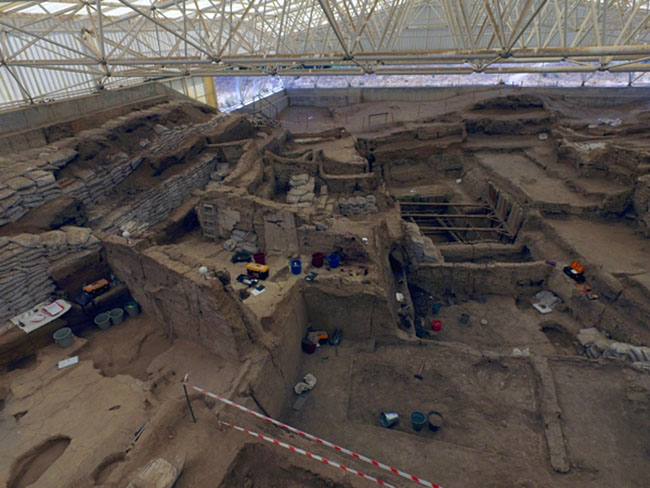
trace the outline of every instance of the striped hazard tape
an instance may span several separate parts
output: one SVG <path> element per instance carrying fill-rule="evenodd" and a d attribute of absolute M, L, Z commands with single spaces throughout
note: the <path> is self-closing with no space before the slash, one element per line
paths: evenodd
<path fill-rule="evenodd" d="M 245 407 L 221 396 L 196 386 L 189 385 L 195 390 L 205 395 L 220 401 L 226 404 L 285 429 L 289 431 L 345 454 L 351 456 L 356 459 L 370 464 L 381 469 L 388 471 L 411 481 L 430 488 L 442 488 L 441 486 L 415 476 L 398 469 L 377 461 L 325 440 L 295 428 Z"/>
<path fill-rule="evenodd" d="M 220 424 L 229 426 L 231 428 L 245 433 L 257 438 L 264 440 L 273 444 L 287 449 L 315 460 L 320 461 L 326 464 L 350 473 L 355 474 L 360 477 L 389 488 L 396 488 L 395 486 L 369 475 L 333 461 L 326 458 L 275 439 L 227 422 L 220 422 Z"/>

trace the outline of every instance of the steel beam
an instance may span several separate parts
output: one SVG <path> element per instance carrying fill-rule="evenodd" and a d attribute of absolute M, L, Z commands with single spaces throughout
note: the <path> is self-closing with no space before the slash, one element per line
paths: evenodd
<path fill-rule="evenodd" d="M 170 77 L 183 72 L 190 75 L 259 76 L 266 74 L 333 76 L 347 76 L 373 72 L 380 75 L 403 74 L 540 73 L 648 72 L 646 61 L 650 59 L 649 0 L 355 0 L 249 0 L 238 2 L 223 0 L 152 0 L 146 7 L 131 0 L 59 0 L 19 2 L 0 1 L 4 67 L 2 82 L 22 91 L 19 78 L 30 75 L 24 68 L 49 69 L 82 73 L 89 84 L 103 71 L 104 76 L 135 77 Z"/>

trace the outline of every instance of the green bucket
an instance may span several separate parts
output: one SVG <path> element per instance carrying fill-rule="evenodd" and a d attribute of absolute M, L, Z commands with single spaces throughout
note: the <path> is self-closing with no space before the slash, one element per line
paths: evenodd
<path fill-rule="evenodd" d="M 130 301 L 128 302 L 127 302 L 124 308 L 128 316 L 128 317 L 132 318 L 138 316 L 140 312 L 140 307 L 138 303 L 134 301 Z"/>
<path fill-rule="evenodd" d="M 108 313 L 100 313 L 95 317 L 94 322 L 97 326 L 98 328 L 103 330 L 108 329 L 111 325 L 111 321 L 109 316 Z"/>

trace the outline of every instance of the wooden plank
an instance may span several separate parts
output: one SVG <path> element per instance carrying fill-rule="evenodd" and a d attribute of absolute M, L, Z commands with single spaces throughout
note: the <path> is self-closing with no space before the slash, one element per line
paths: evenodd
<path fill-rule="evenodd" d="M 420 230 L 425 231 L 468 231 L 485 232 L 508 233 L 505 230 L 497 227 L 488 228 L 476 227 L 441 227 L 419 226 Z"/>
<path fill-rule="evenodd" d="M 517 235 L 523 216 L 523 212 L 522 208 L 518 205 L 513 205 L 513 208 L 506 224 L 513 238 Z"/>
<path fill-rule="evenodd" d="M 467 219 L 480 218 L 494 220 L 499 220 L 495 217 L 487 214 L 482 215 L 470 214 L 441 214 L 419 213 L 404 213 L 401 215 L 403 218 L 410 217 L 435 218 L 469 218 Z"/>
<path fill-rule="evenodd" d="M 498 200 L 496 210 L 496 214 L 499 219 L 503 221 L 505 219 L 506 211 L 507 200 L 504 196 L 500 194 Z"/>
<path fill-rule="evenodd" d="M 496 189 L 492 183 L 490 181 L 488 188 L 488 200 L 493 207 L 496 202 L 498 194 Z"/>
<path fill-rule="evenodd" d="M 487 208 L 486 204 L 480 203 L 464 203 L 442 202 L 417 202 L 399 201 L 400 206 L 409 206 L 413 205 L 420 206 L 447 206 L 470 207 L 476 207 Z"/>
<path fill-rule="evenodd" d="M 463 239 L 452 230 L 447 231 L 457 242 L 464 243 Z M 449 227 L 444 220 L 440 218 L 436 218 L 435 220 L 442 226 L 448 229 Z"/>

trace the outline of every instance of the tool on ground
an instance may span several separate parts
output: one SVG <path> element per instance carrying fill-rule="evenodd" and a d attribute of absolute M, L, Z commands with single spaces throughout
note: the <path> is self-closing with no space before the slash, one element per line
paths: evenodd
<path fill-rule="evenodd" d="M 239 274 L 236 279 L 237 281 L 246 285 L 249 287 L 256 285 L 260 281 L 256 278 L 254 278 L 244 274 Z"/>
<path fill-rule="evenodd" d="M 246 266 L 248 276 L 262 280 L 268 279 L 269 274 L 269 265 L 262 265 L 258 263 L 248 263 Z"/>
<path fill-rule="evenodd" d="M 414 376 L 416 378 L 420 380 L 423 380 L 422 373 L 426 365 L 426 358 L 422 363 L 418 371 Z"/>

